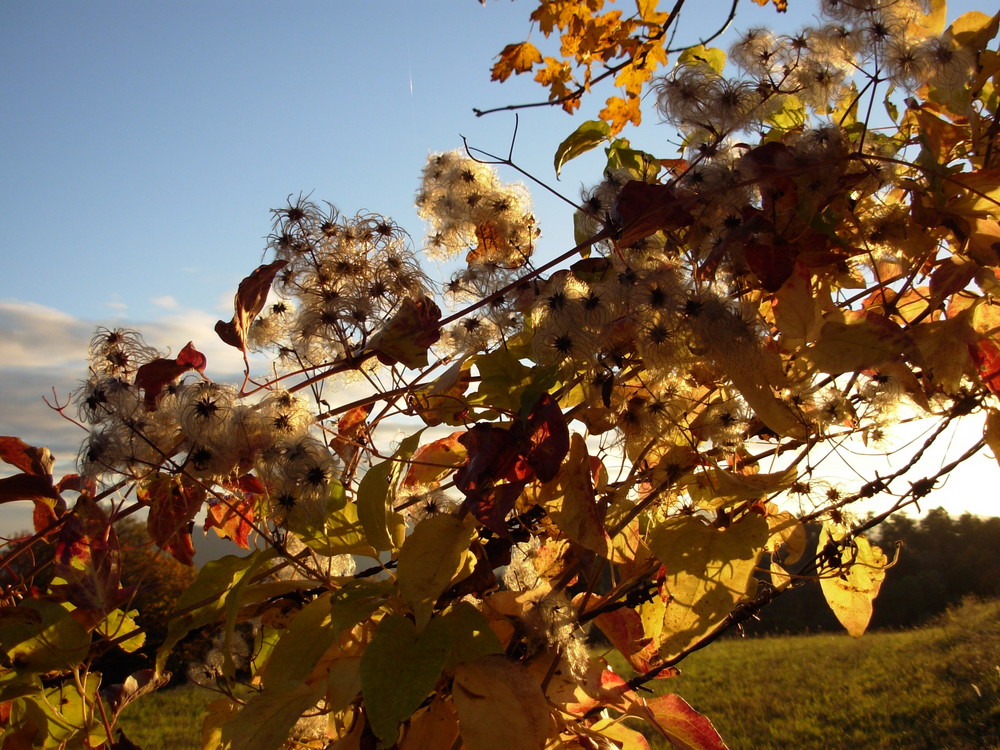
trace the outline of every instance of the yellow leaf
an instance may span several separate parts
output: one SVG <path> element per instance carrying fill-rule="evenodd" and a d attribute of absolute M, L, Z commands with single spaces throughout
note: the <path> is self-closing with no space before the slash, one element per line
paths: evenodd
<path fill-rule="evenodd" d="M 517 44 L 507 45 L 501 52 L 498 60 L 492 68 L 492 80 L 505 81 L 513 72 L 518 74 L 530 71 L 533 65 L 542 61 L 542 56 L 536 47 L 527 41 Z"/>
<path fill-rule="evenodd" d="M 591 474 L 591 465 L 584 437 L 574 432 L 570 439 L 570 450 L 555 479 L 540 486 L 538 502 L 546 511 L 560 530 L 571 540 L 605 557 L 610 556 L 610 541 L 598 509 Z"/>
<path fill-rule="evenodd" d="M 829 321 L 823 325 L 818 342 L 805 353 L 818 370 L 835 375 L 878 367 L 886 362 L 897 358 L 906 351 L 910 339 L 904 331 L 880 316 L 869 315 L 868 319 L 848 323 Z"/>
<path fill-rule="evenodd" d="M 641 121 L 641 114 L 638 96 L 628 95 L 626 99 L 615 96 L 607 98 L 606 107 L 599 112 L 598 116 L 611 125 L 611 135 L 617 134 L 630 122 L 635 125 L 639 125 Z"/>
<path fill-rule="evenodd" d="M 812 294 L 811 273 L 802 265 L 797 263 L 793 272 L 780 288 L 775 292 L 772 307 L 775 323 L 782 335 L 782 343 L 786 349 L 793 349 L 807 342 L 814 340 L 819 331 L 821 309 L 819 302 Z"/>
<path fill-rule="evenodd" d="M 650 548 L 663 564 L 666 576 L 662 587 L 666 598 L 660 630 L 654 637 L 659 642 L 659 655 L 662 660 L 669 660 L 682 654 L 723 622 L 740 601 L 752 595 L 756 583 L 752 576 L 754 568 L 767 540 L 768 528 L 766 520 L 755 512 L 746 515 L 725 529 L 718 529 L 699 516 L 682 516 L 671 518 L 652 530 L 649 539 Z M 647 612 L 642 612 L 645 625 Z"/>
<path fill-rule="evenodd" d="M 691 487 L 692 496 L 700 506 L 716 509 L 731 505 L 737 501 L 756 499 L 788 488 L 797 477 L 797 471 L 793 469 L 775 473 L 741 474 L 716 468 L 711 468 L 696 474 L 697 487 Z"/>
<path fill-rule="evenodd" d="M 799 560 L 804 552 L 807 538 L 805 526 L 793 515 L 787 511 L 780 511 L 768 516 L 771 538 L 769 546 L 772 557 L 784 545 L 786 552 L 784 563 L 793 564 Z"/>
<path fill-rule="evenodd" d="M 984 438 L 999 464 L 1000 462 L 1000 411 L 994 408 L 988 408 L 984 428 Z"/>
<path fill-rule="evenodd" d="M 458 718 L 452 703 L 436 695 L 427 709 L 414 715 L 410 721 L 408 728 L 399 746 L 400 750 L 426 750 L 430 748 L 451 748 L 459 735 Z"/>
<path fill-rule="evenodd" d="M 822 577 L 820 583 L 825 599 L 840 622 L 851 636 L 857 638 L 864 633 L 872 616 L 874 600 L 884 579 L 887 558 L 879 547 L 870 544 L 864 536 L 858 536 L 841 547 L 839 570 L 833 574 Z M 817 547 L 822 551 L 831 543 L 838 544 L 846 538 L 846 532 L 842 527 L 828 523 L 822 527 Z"/>
<path fill-rule="evenodd" d="M 410 605 L 415 615 L 418 629 L 422 629 L 430 620 L 434 605 L 439 596 L 455 582 L 471 574 L 477 560 L 469 548 L 475 530 L 474 526 L 452 516 L 442 515 L 428 518 L 419 523 L 401 548 L 397 571 L 400 592 Z"/>
<path fill-rule="evenodd" d="M 546 698 L 538 683 L 527 669 L 501 655 L 488 655 L 456 667 L 453 689 L 453 699 L 458 714 L 463 742 L 468 750 L 541 750 L 554 729 Z"/>
<path fill-rule="evenodd" d="M 647 67 L 640 67 L 634 64 L 627 66 L 618 73 L 615 80 L 615 85 L 624 89 L 629 96 L 637 96 L 641 93 L 643 85 L 652 78 L 652 70 Z"/>

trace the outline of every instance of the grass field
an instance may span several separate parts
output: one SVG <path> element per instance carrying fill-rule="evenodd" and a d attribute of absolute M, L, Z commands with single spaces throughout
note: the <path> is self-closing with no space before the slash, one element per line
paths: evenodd
<path fill-rule="evenodd" d="M 797 749 L 1000 750 L 1000 600 L 968 603 L 946 614 L 931 626 L 899 633 L 871 633 L 856 641 L 844 635 L 788 636 L 718 642 L 684 660 L 680 677 L 654 682 L 656 692 L 676 692 L 712 719 L 732 750 Z M 201 708 L 215 696 L 193 688 L 179 688 L 148 696 L 127 709 L 121 723 L 128 737 L 145 750 L 199 750 Z M 670 746 L 653 740 L 653 749 Z"/>

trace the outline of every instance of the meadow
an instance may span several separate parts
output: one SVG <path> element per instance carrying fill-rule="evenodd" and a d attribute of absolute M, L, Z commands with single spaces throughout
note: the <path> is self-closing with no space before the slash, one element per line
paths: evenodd
<path fill-rule="evenodd" d="M 856 640 L 840 633 L 722 640 L 684 660 L 680 677 L 653 682 L 655 692 L 676 692 L 712 719 L 732 750 L 878 748 L 897 750 L 1000 750 L 1000 600 L 967 601 L 921 628 L 897 632 L 872 632 Z M 152 695 L 127 708 L 121 723 L 128 737 L 145 750 L 199 750 L 201 710 L 215 695 L 193 687 L 179 687 Z M 669 744 L 653 739 L 651 748 L 669 748 Z"/>

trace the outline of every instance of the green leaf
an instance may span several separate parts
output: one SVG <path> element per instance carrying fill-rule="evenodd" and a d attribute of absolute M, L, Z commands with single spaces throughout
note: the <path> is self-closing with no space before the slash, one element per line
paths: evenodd
<path fill-rule="evenodd" d="M 231 644 L 239 609 L 244 605 L 244 595 L 248 586 L 256 574 L 267 564 L 278 555 L 274 549 L 266 549 L 254 559 L 253 563 L 239 576 L 239 581 L 228 592 L 225 602 L 225 624 L 223 642 L 223 675 L 229 678 L 235 678 L 236 667 L 233 661 Z"/>
<path fill-rule="evenodd" d="M 423 628 L 430 620 L 434 605 L 440 595 L 454 583 L 470 574 L 475 566 L 475 555 L 468 549 L 476 530 L 473 524 L 449 515 L 440 515 L 424 519 L 415 528 L 400 551 L 397 569 L 397 578 L 400 592 L 410 605 L 416 617 L 417 626 Z"/>
<path fill-rule="evenodd" d="M 243 750 L 277 750 L 285 746 L 291 729 L 303 713 L 315 705 L 326 691 L 323 682 L 313 685 L 302 682 L 284 684 L 280 690 L 264 690 L 253 695 L 236 715 L 222 726 L 221 747 Z"/>
<path fill-rule="evenodd" d="M 469 602 L 459 601 L 439 618 L 434 618 L 431 623 L 440 623 L 447 626 L 449 634 L 450 650 L 447 666 L 451 670 L 459 664 L 472 661 L 489 654 L 501 654 L 503 650 L 497 637 L 483 613 Z"/>
<path fill-rule="evenodd" d="M 261 683 L 265 689 L 276 689 L 286 684 L 303 682 L 337 637 L 332 623 L 331 592 L 318 597 L 299 611 L 279 639 L 261 673 Z"/>
<path fill-rule="evenodd" d="M 36 735 L 36 740 L 32 747 L 48 750 L 61 750 L 65 748 L 100 747 L 108 738 L 97 711 L 93 710 L 101 678 L 98 673 L 91 672 L 82 684 L 83 690 L 82 694 L 72 682 L 47 690 L 40 695 L 23 697 L 15 700 L 11 708 L 10 726 L 34 728 Z"/>
<path fill-rule="evenodd" d="M 409 619 L 401 615 L 389 615 L 382 620 L 361 659 L 361 686 L 370 725 L 383 746 L 392 746 L 397 738 L 399 724 L 413 713 L 433 689 L 445 665 L 450 649 L 450 629 L 437 617 L 420 633 Z"/>
<path fill-rule="evenodd" d="M 690 65 L 703 64 L 707 65 L 718 74 L 721 74 L 726 62 L 726 55 L 724 51 L 718 48 L 707 48 L 700 44 L 688 48 L 683 51 L 678 58 L 677 65 Z"/>
<path fill-rule="evenodd" d="M 332 608 L 331 619 L 334 632 L 338 636 L 346 630 L 365 620 L 381 607 L 388 596 L 394 593 L 394 587 L 389 581 L 352 580 L 332 594 L 331 601 Z"/>
<path fill-rule="evenodd" d="M 134 617 L 139 615 L 138 610 L 132 610 L 126 614 L 120 609 L 115 609 L 98 626 L 96 630 L 102 635 L 110 639 L 124 638 L 117 642 L 118 647 L 130 654 L 144 645 L 146 635 L 135 622 Z"/>
<path fill-rule="evenodd" d="M 662 167 L 656 157 L 644 151 L 633 149 L 628 139 L 617 138 L 605 150 L 607 157 L 606 169 L 612 171 L 627 170 L 634 179 L 645 182 L 654 182 Z"/>
<path fill-rule="evenodd" d="M 390 531 L 391 502 L 395 493 L 395 489 L 406 466 L 406 460 L 410 458 L 418 445 L 421 434 L 427 428 L 422 428 L 402 441 L 392 457 L 371 467 L 362 479 L 357 489 L 357 500 L 358 516 L 368 541 L 377 550 L 390 550 L 396 547 Z"/>
<path fill-rule="evenodd" d="M 258 557 L 266 553 L 261 550 L 244 557 L 230 555 L 207 563 L 200 570 L 197 578 L 182 594 L 175 607 L 175 612 L 183 612 L 171 619 L 166 639 L 157 652 L 156 665 L 157 672 L 161 672 L 172 648 L 191 630 L 218 621 L 224 616 L 226 595 L 239 581 L 243 572 L 252 565 Z"/>
<path fill-rule="evenodd" d="M 86 656 L 90 646 L 91 636 L 83 626 L 75 620 L 67 609 L 55 602 L 44 600 L 24 600 L 15 608 L 4 609 L 0 615 L 0 641 L 10 661 L 19 674 L 28 674 L 76 668 Z"/>
<path fill-rule="evenodd" d="M 569 136 L 559 145 L 556 151 L 554 161 L 555 172 L 558 177 L 564 164 L 573 159 L 594 148 L 610 136 L 610 126 L 605 121 L 597 120 L 584 122 Z"/>

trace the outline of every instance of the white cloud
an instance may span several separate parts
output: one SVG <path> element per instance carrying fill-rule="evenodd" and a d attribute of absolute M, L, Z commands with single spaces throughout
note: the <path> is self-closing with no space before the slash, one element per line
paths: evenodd
<path fill-rule="evenodd" d="M 166 309 L 179 309 L 179 302 L 172 296 L 166 295 L 159 297 L 153 298 L 149 301 L 154 305 Z"/>
<path fill-rule="evenodd" d="M 0 301 L 0 365 L 4 368 L 30 367 L 41 368 L 64 367 L 79 367 L 85 363 L 88 344 L 95 328 L 91 323 L 79 320 L 56 309 L 33 303 L 6 299 Z"/>

